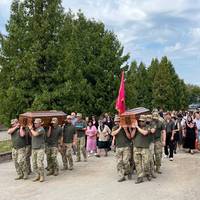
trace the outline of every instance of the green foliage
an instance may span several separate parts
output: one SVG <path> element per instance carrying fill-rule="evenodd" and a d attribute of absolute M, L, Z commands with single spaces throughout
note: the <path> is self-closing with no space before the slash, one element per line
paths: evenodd
<path fill-rule="evenodd" d="M 198 86 L 188 84 L 186 87 L 186 90 L 188 93 L 189 104 L 196 103 L 200 103 L 200 87 Z"/>
<path fill-rule="evenodd" d="M 123 48 L 113 32 L 106 30 L 103 23 L 88 19 L 84 15 L 80 10 L 76 15 L 69 11 L 65 13 L 60 0 L 14 0 L 11 7 L 11 12 L 10 19 L 6 26 L 7 32 L 6 36 L 1 35 L 0 40 L 0 66 L 2 67 L 0 73 L 0 98 L 1 102 L 0 111 L 0 121 L 7 123 L 11 118 L 16 117 L 22 112 L 36 110 L 49 110 L 53 109 L 62 110 L 68 113 L 72 111 L 78 111 L 87 114 L 99 114 L 105 111 L 114 111 L 114 105 L 118 90 L 120 78 L 121 67 L 128 59 L 130 55 L 123 55 Z"/>
<path fill-rule="evenodd" d="M 127 73 L 127 80 L 126 84 L 127 96 L 127 102 L 130 107 L 143 106 L 149 108 L 161 108 L 165 110 L 173 110 L 186 109 L 188 106 L 188 92 L 185 83 L 179 78 L 174 69 L 172 64 L 167 57 L 163 57 L 160 62 L 156 59 L 152 59 L 150 66 L 146 69 L 142 62 L 138 68 L 136 63 L 134 64 Z"/>

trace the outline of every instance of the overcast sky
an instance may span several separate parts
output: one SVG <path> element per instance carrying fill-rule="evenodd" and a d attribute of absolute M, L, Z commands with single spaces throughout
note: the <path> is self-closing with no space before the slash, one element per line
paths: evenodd
<path fill-rule="evenodd" d="M 200 0 L 63 0 L 63 5 L 66 11 L 70 8 L 76 13 L 80 8 L 87 17 L 96 19 L 96 20 L 104 22 L 107 28 L 115 32 L 125 49 L 125 53 L 130 52 L 131 56 L 131 60 L 135 59 L 139 62 L 142 61 L 148 65 L 153 57 L 161 58 L 163 56 L 167 55 L 172 62 L 180 78 L 184 79 L 186 83 L 192 83 L 200 86 Z M 5 33 L 5 24 L 9 18 L 9 13 L 11 0 L 0 0 L 0 32 Z"/>

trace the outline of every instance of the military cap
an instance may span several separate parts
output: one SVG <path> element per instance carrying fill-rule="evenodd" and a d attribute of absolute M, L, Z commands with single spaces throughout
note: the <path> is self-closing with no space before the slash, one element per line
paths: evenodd
<path fill-rule="evenodd" d="M 140 115 L 139 120 L 140 121 L 146 121 L 146 116 L 144 115 Z"/>
<path fill-rule="evenodd" d="M 120 117 L 117 115 L 115 115 L 114 121 L 117 122 L 119 122 L 120 121 Z"/>
<path fill-rule="evenodd" d="M 18 119 L 12 119 L 11 121 L 11 125 L 12 125 L 18 122 Z"/>
<path fill-rule="evenodd" d="M 34 121 L 34 123 L 42 123 L 42 122 L 41 118 L 36 118 Z"/>

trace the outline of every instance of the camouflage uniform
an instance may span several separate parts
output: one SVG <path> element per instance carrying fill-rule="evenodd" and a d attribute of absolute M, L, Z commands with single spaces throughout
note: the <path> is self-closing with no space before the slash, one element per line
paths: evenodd
<path fill-rule="evenodd" d="M 44 148 L 42 149 L 32 149 L 32 158 L 33 170 L 35 174 L 39 176 L 43 176 L 44 178 L 44 158 L 45 152 Z"/>
<path fill-rule="evenodd" d="M 31 172 L 31 160 L 30 162 L 31 156 L 31 145 L 26 145 L 25 152 L 26 162 L 28 174 L 32 173 Z"/>
<path fill-rule="evenodd" d="M 27 173 L 26 157 L 25 147 L 23 148 L 18 149 L 12 148 L 12 158 L 14 162 L 16 170 L 17 173 L 19 177 L 23 178 L 24 175 L 28 176 L 27 175 L 28 171 Z"/>
<path fill-rule="evenodd" d="M 26 162 L 26 157 L 25 150 L 26 144 L 25 137 L 20 135 L 20 128 L 16 127 L 17 128 L 12 127 L 15 129 L 9 134 L 11 134 L 12 146 L 12 158 L 14 162 L 16 171 L 18 175 L 18 176 L 16 179 L 16 180 L 24 178 L 25 179 L 29 178 L 28 177 L 27 167 Z M 18 121 L 17 119 L 13 119 L 12 121 L 11 119 L 11 124 L 13 125 L 16 123 L 18 123 Z M 10 128 L 8 131 L 9 132 Z"/>
<path fill-rule="evenodd" d="M 130 164 L 129 159 L 130 161 L 130 148 L 128 147 L 122 147 L 120 148 L 116 148 L 116 153 L 117 165 L 117 169 L 119 177 L 122 178 L 126 175 L 129 175 L 130 173 Z"/>
<path fill-rule="evenodd" d="M 67 121 L 63 127 L 63 147 L 64 145 L 63 152 L 63 157 L 62 155 L 63 161 L 64 169 L 70 169 L 71 170 L 73 169 L 73 165 L 72 150 L 72 145 L 76 135 L 76 130 L 75 126 L 71 123 L 71 116 L 68 115 L 67 117 Z M 69 164 L 69 168 L 68 168 L 68 164 Z"/>
<path fill-rule="evenodd" d="M 25 128 L 25 132 L 26 146 L 26 152 L 25 150 L 26 157 L 26 161 L 28 174 L 32 173 L 31 172 L 31 148 L 32 150 L 31 143 L 31 136 L 29 134 L 29 129 L 27 128 Z"/>
<path fill-rule="evenodd" d="M 36 181 L 40 180 L 40 182 L 43 182 L 44 180 L 44 164 L 45 146 L 45 138 L 44 140 L 45 135 L 45 131 L 43 127 L 40 127 L 35 130 L 38 134 L 37 136 L 33 136 L 32 134 L 32 158 L 33 170 L 36 175 L 35 179 L 32 181 Z M 37 118 L 36 118 L 34 123 L 41 123 L 41 119 Z M 31 130 L 32 132 L 32 129 Z"/>
<path fill-rule="evenodd" d="M 153 115 L 152 115 L 154 120 L 153 121 L 153 122 L 156 126 L 156 132 L 154 136 L 154 141 L 155 139 L 154 146 L 155 161 L 156 171 L 157 173 L 161 173 L 160 171 L 162 156 L 163 151 L 162 153 L 163 146 L 161 140 L 161 135 L 163 130 L 165 130 L 165 127 L 164 122 L 160 121 L 159 119 L 159 115 L 157 113 L 153 113 Z"/>
<path fill-rule="evenodd" d="M 125 180 L 125 176 L 127 175 L 130 180 L 131 175 L 130 164 L 130 148 L 131 142 L 129 138 L 128 138 L 124 129 L 125 128 L 121 128 L 117 134 L 115 135 L 116 149 L 116 153 L 117 167 L 117 171 L 119 176 L 119 180 L 118 181 L 120 182 Z M 115 126 L 112 131 L 118 130 L 119 126 Z M 116 118 L 115 120 L 117 120 Z"/>
<path fill-rule="evenodd" d="M 58 143 L 60 140 L 62 136 L 62 128 L 56 124 L 58 124 L 58 119 L 56 118 L 52 118 L 52 124 L 55 124 L 51 127 L 49 127 L 48 133 L 46 139 L 46 150 L 47 160 L 47 164 L 49 171 L 47 174 L 48 175 L 52 175 L 53 173 L 56 177 L 58 175 L 59 167 L 57 158 L 58 150 Z"/>
<path fill-rule="evenodd" d="M 145 177 L 146 176 L 149 181 L 151 180 L 150 175 L 150 152 L 149 148 L 151 140 L 150 141 L 149 133 L 146 135 L 144 135 L 137 130 L 136 131 L 134 139 L 134 160 L 136 169 L 137 177 L 136 183 L 140 183 L 143 182 L 143 177 Z M 149 128 L 145 125 L 146 121 L 146 116 L 141 115 L 139 121 L 140 119 L 140 128 L 141 126 L 143 130 L 148 130 Z M 144 125 L 141 125 L 142 124 Z"/>
<path fill-rule="evenodd" d="M 85 137 L 78 137 L 77 140 L 77 161 L 80 161 L 81 159 L 81 152 L 82 152 L 85 162 L 87 159 L 86 151 L 85 144 Z"/>
<path fill-rule="evenodd" d="M 142 178 L 146 175 L 150 175 L 150 164 L 149 160 L 150 155 L 149 155 L 150 153 L 149 148 L 134 147 L 134 159 L 136 170 L 137 176 L 138 178 Z"/>
<path fill-rule="evenodd" d="M 87 126 L 85 121 L 81 119 L 75 122 L 75 126 L 77 134 L 77 160 L 75 161 L 81 161 L 81 152 L 82 152 L 84 159 L 84 161 L 87 161 L 87 157 L 85 145 L 85 130 Z M 82 116 L 79 112 L 77 115 L 78 118 L 78 116 Z"/>

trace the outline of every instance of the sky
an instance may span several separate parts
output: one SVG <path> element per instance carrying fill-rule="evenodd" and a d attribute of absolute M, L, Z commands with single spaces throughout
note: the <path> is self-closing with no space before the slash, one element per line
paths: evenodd
<path fill-rule="evenodd" d="M 67 12 L 70 8 L 73 12 L 77 12 L 80 8 L 88 18 L 92 18 L 98 21 L 102 21 L 109 30 L 114 31 L 124 48 L 124 53 L 130 53 L 131 56 L 130 61 L 135 60 L 138 62 L 143 62 L 148 66 L 153 58 L 157 57 L 159 59 L 166 55 L 171 60 L 176 71 L 180 78 L 184 79 L 185 83 L 195 84 L 200 86 L 200 0 L 63 0 L 62 4 Z M 10 14 L 10 7 L 12 0 L 0 0 L 0 32 L 5 33 L 5 26 Z"/>

